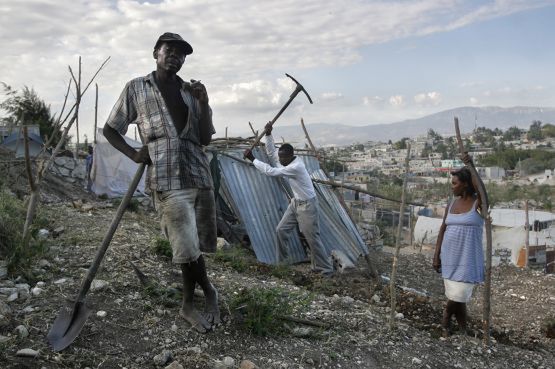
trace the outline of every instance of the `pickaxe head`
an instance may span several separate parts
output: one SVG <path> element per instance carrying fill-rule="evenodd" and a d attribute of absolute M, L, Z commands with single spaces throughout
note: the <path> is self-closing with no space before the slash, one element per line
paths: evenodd
<path fill-rule="evenodd" d="M 286 73 L 285 74 L 286 76 L 290 78 L 294 81 L 296 85 L 296 89 L 294 93 L 292 94 L 295 94 L 301 91 L 306 95 L 310 103 L 313 104 L 312 100 L 310 96 L 303 86 L 294 78 L 290 75 Z"/>

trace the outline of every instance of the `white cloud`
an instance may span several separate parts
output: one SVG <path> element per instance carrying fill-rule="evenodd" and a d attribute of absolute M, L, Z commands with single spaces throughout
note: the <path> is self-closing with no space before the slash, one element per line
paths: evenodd
<path fill-rule="evenodd" d="M 377 96 L 364 96 L 362 100 L 364 105 L 367 106 L 382 106 L 384 101 L 385 100 L 381 97 L 376 95 Z"/>
<path fill-rule="evenodd" d="M 416 104 L 426 106 L 436 106 L 440 104 L 442 100 L 441 94 L 437 92 L 433 91 L 434 92 L 421 93 L 414 96 L 414 100 Z"/>
<path fill-rule="evenodd" d="M 343 94 L 338 92 L 325 92 L 321 94 L 321 99 L 325 101 L 333 101 L 340 100 L 344 98 Z"/>
<path fill-rule="evenodd" d="M 105 57 L 111 56 L 111 62 L 98 78 L 100 92 L 99 121 L 105 119 L 126 81 L 155 69 L 152 49 L 158 35 L 166 31 L 178 32 L 193 45 L 194 50 L 180 73 L 185 78 L 201 79 L 207 85 L 214 108 L 224 108 L 226 124 L 246 121 L 245 116 L 253 111 L 265 111 L 267 117 L 291 94 L 291 81 L 286 78 L 276 79 L 276 71 L 293 71 L 300 74 L 313 68 L 333 68 L 352 64 L 361 60 L 360 48 L 407 37 L 421 36 L 465 26 L 469 24 L 547 5 L 551 1 L 497 0 L 479 4 L 457 0 L 387 1 L 373 1 L 347 0 L 340 2 L 328 0 L 272 0 L 186 1 L 164 0 L 159 3 L 142 3 L 131 0 L 22 0 L 0 5 L 0 33 L 5 41 L 0 58 L 1 80 L 18 89 L 28 84 L 57 111 L 61 105 L 68 77 L 67 64 L 75 66 L 79 55 L 83 56 L 83 79 L 87 80 Z M 83 101 L 82 131 L 92 132 L 92 95 Z M 385 101 L 396 107 L 404 106 L 403 96 L 394 96 Z M 332 91 L 321 93 L 321 99 L 344 98 Z M 363 99 L 364 105 L 380 105 L 382 100 L 369 97 Z M 297 114 L 307 104 L 298 98 L 292 108 Z"/>
<path fill-rule="evenodd" d="M 401 95 L 394 95 L 389 98 L 389 104 L 394 107 L 398 108 L 404 106 L 405 102 L 404 101 L 404 97 Z"/>
<path fill-rule="evenodd" d="M 478 103 L 479 103 L 477 98 L 473 97 L 470 97 L 469 101 L 470 105 L 478 105 Z"/>

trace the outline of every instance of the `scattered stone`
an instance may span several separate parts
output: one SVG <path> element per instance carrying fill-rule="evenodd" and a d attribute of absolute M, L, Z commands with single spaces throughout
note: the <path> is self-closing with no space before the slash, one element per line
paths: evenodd
<path fill-rule="evenodd" d="M 422 363 L 422 360 L 418 358 L 414 357 L 413 356 L 412 363 L 412 364 L 419 365 Z"/>
<path fill-rule="evenodd" d="M 177 332 L 178 328 L 179 327 L 175 324 L 174 323 L 171 327 L 171 331 L 173 332 Z"/>
<path fill-rule="evenodd" d="M 39 352 L 35 350 L 29 348 L 25 348 L 18 351 L 17 350 L 16 356 L 25 357 L 32 357 L 34 358 L 38 356 L 39 354 Z"/>
<path fill-rule="evenodd" d="M 47 229 L 40 229 L 37 235 L 39 239 L 44 239 L 48 238 L 48 237 L 50 233 Z"/>
<path fill-rule="evenodd" d="M 217 249 L 220 250 L 227 250 L 231 248 L 231 246 L 228 241 L 223 238 L 218 237 L 217 240 Z"/>
<path fill-rule="evenodd" d="M 44 259 L 40 259 L 38 263 L 39 267 L 44 268 L 49 268 L 51 267 L 51 263 L 48 260 Z"/>
<path fill-rule="evenodd" d="M 371 299 L 373 299 L 371 300 L 375 303 L 379 303 L 380 301 L 380 297 L 376 294 L 374 294 Z"/>
<path fill-rule="evenodd" d="M 342 299 L 342 303 L 346 305 L 350 305 L 350 304 L 354 303 L 355 299 L 349 296 L 344 296 Z"/>
<path fill-rule="evenodd" d="M 19 295 L 17 291 L 13 293 L 7 298 L 7 302 L 12 302 L 18 299 Z"/>
<path fill-rule="evenodd" d="M 4 336 L 0 335 L 0 344 L 2 344 L 7 342 L 12 338 Z"/>
<path fill-rule="evenodd" d="M 161 353 L 155 356 L 154 356 L 153 360 L 155 365 L 159 366 L 163 366 L 170 362 L 173 358 L 171 351 L 167 350 L 166 350 Z"/>
<path fill-rule="evenodd" d="M 4 261 L 0 261 L 0 279 L 7 277 L 7 268 Z"/>
<path fill-rule="evenodd" d="M 311 337 L 313 334 L 313 329 L 306 327 L 294 327 L 292 331 L 292 335 L 296 337 Z"/>
<path fill-rule="evenodd" d="M 90 290 L 93 291 L 101 291 L 107 288 L 109 284 L 108 282 L 103 280 L 97 279 L 95 279 L 91 284 Z"/>
<path fill-rule="evenodd" d="M 188 352 L 194 353 L 196 354 L 200 354 L 202 352 L 201 348 L 197 346 L 192 346 L 194 347 L 190 347 L 185 350 Z"/>
<path fill-rule="evenodd" d="M 243 360 L 240 365 L 240 369 L 259 369 L 252 361 L 248 360 Z"/>
<path fill-rule="evenodd" d="M 28 337 L 29 335 L 28 329 L 23 325 L 18 325 L 14 330 L 14 331 L 19 337 L 24 338 Z"/>
<path fill-rule="evenodd" d="M 40 281 L 36 283 L 36 287 L 41 287 L 41 288 L 45 286 L 46 284 L 45 282 L 41 281 Z"/>
<path fill-rule="evenodd" d="M 164 368 L 167 369 L 184 369 L 184 368 L 181 364 L 176 361 L 174 361 L 169 365 Z"/>
<path fill-rule="evenodd" d="M 67 282 L 67 279 L 66 278 L 63 278 L 59 279 L 55 281 L 54 280 L 54 284 L 59 285 L 63 284 Z"/>
<path fill-rule="evenodd" d="M 33 289 L 32 287 L 31 294 L 34 296 L 39 296 L 43 291 L 44 290 L 38 287 L 34 287 Z"/>
<path fill-rule="evenodd" d="M 27 314 L 30 313 L 34 312 L 35 310 L 35 308 L 31 306 L 29 306 L 25 307 L 22 311 L 22 312 Z"/>
<path fill-rule="evenodd" d="M 62 234 L 65 230 L 64 226 L 62 226 L 55 228 L 53 231 L 53 238 L 56 238 Z"/>
<path fill-rule="evenodd" d="M 97 311 L 96 315 L 99 317 L 103 318 L 107 316 L 107 312 L 102 310 L 98 310 L 100 311 Z"/>
<path fill-rule="evenodd" d="M 235 365 L 235 359 L 231 358 L 233 357 L 225 356 L 223 360 L 224 365 L 226 365 L 228 367 L 234 367 Z"/>
<path fill-rule="evenodd" d="M 11 314 L 12 310 L 11 309 L 7 304 L 2 301 L 0 301 L 0 315 L 6 316 Z"/>
<path fill-rule="evenodd" d="M 404 314 L 402 313 L 396 313 L 395 315 L 395 319 L 402 320 L 400 319 L 404 319 Z"/>

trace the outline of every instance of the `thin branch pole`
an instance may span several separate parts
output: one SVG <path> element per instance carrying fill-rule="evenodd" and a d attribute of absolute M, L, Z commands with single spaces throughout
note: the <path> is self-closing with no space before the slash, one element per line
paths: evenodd
<path fill-rule="evenodd" d="M 397 229 L 397 233 L 395 249 L 393 260 L 390 282 L 390 294 L 391 306 L 389 327 L 391 331 L 395 326 L 396 297 L 396 291 L 395 286 L 397 271 L 401 242 L 401 233 L 405 208 L 406 186 L 407 188 L 408 177 L 410 168 L 409 165 L 411 147 L 409 142 L 407 146 L 407 154 L 405 160 L 405 175 L 403 180 L 403 184 L 401 198 L 401 202 L 399 214 L 399 219 Z"/>
<path fill-rule="evenodd" d="M 63 146 L 68 135 L 68 133 L 73 124 L 77 119 L 78 110 L 81 99 L 84 92 L 81 92 L 80 86 L 76 83 L 76 90 L 78 91 L 75 102 L 70 112 L 74 111 L 73 116 L 66 126 L 58 143 L 50 156 L 37 170 L 37 175 L 31 186 L 32 190 L 27 209 L 26 220 L 24 227 L 24 242 L 23 246 L 27 249 L 30 238 L 30 229 L 33 222 L 40 197 L 40 186 L 42 181 L 46 176 L 49 169 L 54 159 Z M 98 69 L 89 83 L 90 84 L 104 66 L 109 58 L 108 58 Z M 72 76 L 73 81 L 77 83 L 70 66 L 69 70 Z M 30 161 L 27 147 L 26 152 L 27 157 L 26 161 Z M 26 140 L 27 144 L 28 146 L 28 140 Z"/>
<path fill-rule="evenodd" d="M 525 255 L 524 268 L 528 268 L 529 248 L 530 231 L 529 216 L 529 203 L 527 199 L 525 202 L 525 213 L 526 217 L 525 224 L 526 231 L 525 242 Z"/>
<path fill-rule="evenodd" d="M 483 339 L 483 344 L 486 348 L 490 346 L 491 311 L 491 281 L 492 259 L 492 241 L 491 218 L 489 212 L 489 201 L 485 186 L 473 164 L 472 164 L 467 166 L 467 167 L 478 180 L 478 190 L 481 201 L 481 215 L 484 219 L 485 223 L 486 239 L 486 265 L 485 282 L 483 296 L 483 328 L 484 332 Z M 455 116 L 454 121 L 457 139 L 461 156 L 466 153 L 460 132 L 458 118 Z"/>
<path fill-rule="evenodd" d="M 314 145 L 311 140 L 304 123 L 304 119 L 302 117 L 301 119 L 301 125 L 303 130 L 305 134 L 305 136 L 314 154 L 319 161 L 320 159 L 320 157 Z"/>
<path fill-rule="evenodd" d="M 76 128 L 76 142 L 75 155 L 75 159 L 79 159 L 79 148 L 80 144 L 79 129 L 79 105 L 76 106 L 76 113 L 77 117 L 75 122 Z M 78 81 L 76 85 L 77 90 L 77 94 L 81 99 L 81 73 L 82 71 L 81 56 L 79 56 L 78 71 Z"/>
<path fill-rule="evenodd" d="M 315 182 L 324 184 L 329 185 L 334 187 L 338 187 L 351 190 L 356 191 L 370 195 L 370 196 L 398 203 L 401 203 L 401 200 L 383 196 L 378 194 L 373 193 L 358 187 L 354 186 L 346 185 L 342 183 L 331 181 L 322 180 L 313 178 L 312 181 Z M 417 206 L 425 206 L 425 204 L 413 202 L 407 202 L 407 204 Z"/>
<path fill-rule="evenodd" d="M 96 146 L 97 142 L 97 123 L 98 103 L 98 85 L 99 84 L 95 83 L 95 110 L 94 127 L 94 131 L 93 135 L 94 139 L 93 141 Z"/>

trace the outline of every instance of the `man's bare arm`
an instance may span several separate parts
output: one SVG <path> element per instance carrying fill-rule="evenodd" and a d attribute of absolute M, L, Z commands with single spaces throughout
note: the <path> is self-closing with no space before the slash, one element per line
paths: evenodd
<path fill-rule="evenodd" d="M 151 164 L 151 160 L 148 151 L 148 147 L 144 146 L 138 151 L 129 145 L 118 131 L 106 124 L 103 129 L 103 133 L 106 138 L 111 145 L 135 162 L 140 163 Z"/>

